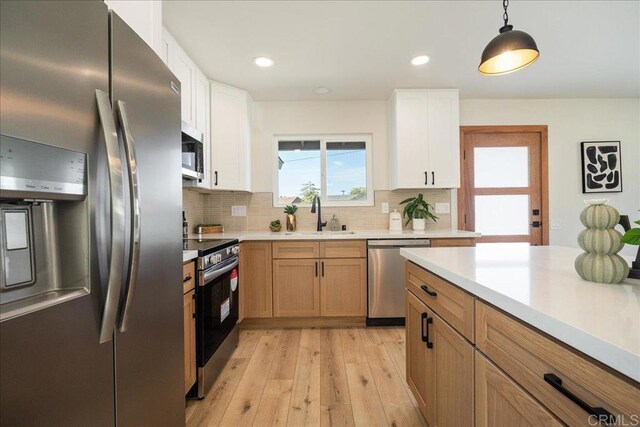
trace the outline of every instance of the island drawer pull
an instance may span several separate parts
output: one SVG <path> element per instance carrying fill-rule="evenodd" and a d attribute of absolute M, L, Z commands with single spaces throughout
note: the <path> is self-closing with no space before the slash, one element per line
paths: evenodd
<path fill-rule="evenodd" d="M 420 288 L 426 293 L 432 297 L 437 297 L 437 292 L 435 291 L 430 290 L 426 285 L 421 285 L 421 287 Z"/>
<path fill-rule="evenodd" d="M 597 417 L 598 422 L 608 425 L 615 417 L 607 410 L 601 407 L 593 407 L 588 404 L 563 386 L 562 383 L 562 379 L 552 373 L 547 373 L 543 376 L 545 382 L 549 383 L 552 387 L 558 391 L 578 406 L 589 414 Z"/>
<path fill-rule="evenodd" d="M 189 273 L 189 275 L 183 278 L 183 283 L 185 283 L 192 279 L 192 277 Z"/>

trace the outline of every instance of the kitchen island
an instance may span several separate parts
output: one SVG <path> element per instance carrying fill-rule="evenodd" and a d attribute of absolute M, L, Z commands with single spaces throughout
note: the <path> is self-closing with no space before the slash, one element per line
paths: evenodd
<path fill-rule="evenodd" d="M 491 244 L 465 248 L 409 248 L 400 250 L 407 261 L 407 379 L 417 400 L 422 402 L 427 420 L 438 418 L 435 408 L 446 407 L 446 402 L 429 402 L 437 392 L 427 392 L 433 379 L 423 365 L 432 363 L 440 368 L 431 376 L 444 375 L 443 363 L 456 364 L 458 379 L 443 379 L 459 386 L 452 394 L 471 407 L 462 424 L 475 417 L 476 425 L 492 424 L 505 410 L 494 399 L 506 399 L 513 417 L 534 418 L 547 424 L 559 421 L 570 424 L 587 424 L 589 415 L 623 417 L 640 416 L 640 281 L 629 279 L 618 285 L 597 284 L 582 280 L 574 271 L 573 262 L 581 250 L 567 247 Z M 439 357 L 443 347 L 456 348 L 446 356 Z"/>

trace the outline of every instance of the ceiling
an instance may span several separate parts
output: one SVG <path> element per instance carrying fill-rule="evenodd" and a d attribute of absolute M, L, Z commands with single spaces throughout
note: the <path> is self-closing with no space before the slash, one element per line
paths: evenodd
<path fill-rule="evenodd" d="M 387 99 L 393 88 L 460 88 L 462 98 L 509 98 L 640 97 L 640 1 L 512 1 L 509 7 L 509 23 L 533 36 L 541 52 L 540 59 L 531 66 L 515 73 L 497 77 L 481 76 L 477 70 L 482 49 L 502 24 L 502 1 L 163 1 L 163 24 L 209 78 L 248 90 L 256 101 L 337 99 L 362 100 Z M 271 68 L 261 69 L 253 64 L 253 58 L 266 55 L 276 62 Z M 410 58 L 421 53 L 430 54 L 431 62 L 419 67 L 410 65 Z M 331 88 L 328 94 L 318 95 L 313 90 L 318 87 Z"/>

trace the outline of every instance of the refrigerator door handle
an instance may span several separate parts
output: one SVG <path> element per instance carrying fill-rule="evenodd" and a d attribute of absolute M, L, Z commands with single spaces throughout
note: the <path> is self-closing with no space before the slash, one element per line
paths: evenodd
<path fill-rule="evenodd" d="M 139 184 L 135 144 L 130 130 L 125 102 L 118 100 L 117 105 L 118 116 L 122 131 L 127 162 L 131 213 L 131 225 L 130 256 L 127 275 L 127 288 L 121 313 L 118 327 L 120 332 L 125 332 L 129 325 L 132 301 L 135 292 L 139 262 L 141 227 L 141 218 L 139 200 Z"/>
<path fill-rule="evenodd" d="M 122 169 L 117 132 L 108 93 L 96 89 L 96 97 L 101 126 L 104 135 L 106 150 L 110 189 L 110 226 L 111 249 L 108 282 L 101 324 L 99 342 L 104 343 L 112 340 L 119 302 L 122 284 L 122 275 L 124 263 L 124 252 L 125 208 Z"/>

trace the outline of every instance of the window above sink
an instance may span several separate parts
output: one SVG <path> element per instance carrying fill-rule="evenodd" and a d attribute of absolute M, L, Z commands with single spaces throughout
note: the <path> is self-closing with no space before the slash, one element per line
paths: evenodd
<path fill-rule="evenodd" d="M 282 135 L 275 138 L 275 164 L 273 200 L 274 207 L 285 206 L 291 204 L 310 206 L 314 196 L 319 194 L 323 206 L 374 206 L 374 198 L 372 168 L 371 135 Z"/>

